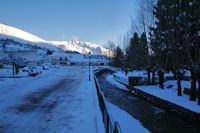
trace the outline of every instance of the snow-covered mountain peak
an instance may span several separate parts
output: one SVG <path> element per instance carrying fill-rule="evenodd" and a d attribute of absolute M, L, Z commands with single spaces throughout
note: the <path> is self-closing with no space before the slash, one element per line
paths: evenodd
<path fill-rule="evenodd" d="M 99 55 L 103 55 L 110 56 L 112 55 L 112 51 L 96 44 L 89 42 L 73 41 L 50 41 L 51 43 L 57 47 L 58 47 L 65 51 L 69 51 L 78 52 L 84 54 L 88 54 L 90 52 L 92 54 Z"/>
<path fill-rule="evenodd" d="M 22 30 L 11 26 L 5 25 L 7 24 L 0 23 L 0 34 L 6 35 L 22 39 L 27 41 L 39 43 L 46 43 L 48 42 L 36 36 Z"/>

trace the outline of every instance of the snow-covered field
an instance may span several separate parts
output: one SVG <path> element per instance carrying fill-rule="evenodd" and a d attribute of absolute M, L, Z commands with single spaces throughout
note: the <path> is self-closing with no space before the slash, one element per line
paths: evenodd
<path fill-rule="evenodd" d="M 124 81 L 124 83 L 128 83 L 128 77 L 132 76 L 133 77 L 140 77 L 147 78 L 148 77 L 147 72 L 148 71 L 141 70 L 143 71 L 133 70 L 135 71 L 128 72 L 126 76 L 124 71 L 118 71 L 115 73 L 116 77 L 121 78 L 119 79 Z M 167 73 L 165 73 L 164 76 L 167 77 L 172 77 L 175 75 L 171 72 Z M 185 76 L 190 76 L 190 72 L 189 71 L 185 71 L 185 75 L 184 73 Z M 155 74 L 155 78 L 158 79 L 158 76 L 156 72 Z M 150 78 L 152 78 L 152 74 L 151 72 Z"/>
<path fill-rule="evenodd" d="M 127 84 L 128 84 L 128 78 L 129 76 L 136 77 L 140 77 L 147 78 L 147 74 L 146 71 L 138 71 L 134 70 L 136 71 L 128 72 L 126 76 L 124 71 L 116 71 L 118 72 L 114 73 L 115 77 L 115 79 L 119 80 L 124 83 Z"/>
<path fill-rule="evenodd" d="M 146 71 L 139 71 L 135 70 L 131 72 L 126 73 L 128 74 L 126 75 L 125 76 L 125 72 L 121 71 L 117 71 L 116 74 L 117 76 L 124 77 L 124 78 L 127 77 L 131 76 L 142 77 L 147 77 L 147 75 Z"/>
<path fill-rule="evenodd" d="M 88 78 L 88 68 L 74 67 L 62 67 L 58 68 L 52 69 L 43 73 L 36 77 L 12 78 L 0 78 L 0 115 L 0 132 L 12 133 L 14 132 L 19 133 L 23 132 L 27 133 L 46 132 L 51 133 L 60 132 L 78 133 L 82 132 L 86 133 L 94 133 L 96 132 L 101 133 L 105 132 L 102 121 L 101 114 L 98 103 L 97 95 L 93 79 L 89 83 Z"/>
<path fill-rule="evenodd" d="M 159 85 L 141 86 L 135 86 L 136 88 L 153 95 L 162 99 L 173 103 L 178 105 L 195 112 L 200 113 L 200 107 L 198 104 L 197 106 L 197 101 L 194 102 L 189 100 L 189 95 L 187 95 L 183 93 L 183 87 L 190 88 L 190 81 L 181 81 L 182 91 L 182 96 L 177 96 L 177 81 L 173 80 L 172 81 L 168 81 L 164 83 L 164 89 L 160 89 L 159 86 Z M 173 85 L 173 87 L 171 88 L 167 88 L 168 85 Z"/>

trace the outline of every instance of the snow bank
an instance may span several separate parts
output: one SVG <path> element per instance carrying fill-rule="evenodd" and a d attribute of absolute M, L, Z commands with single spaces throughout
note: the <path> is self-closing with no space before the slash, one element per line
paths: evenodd
<path fill-rule="evenodd" d="M 129 91 L 128 90 L 130 89 L 126 88 L 126 86 L 118 82 L 114 79 L 113 75 L 110 75 L 106 77 L 106 81 L 107 80 L 113 85 L 121 89 Z"/>
<path fill-rule="evenodd" d="M 114 74 L 117 76 L 121 76 L 120 77 L 126 78 L 130 76 L 137 77 L 147 77 L 147 72 L 145 71 L 139 71 L 135 70 L 131 72 L 126 73 L 128 74 L 126 76 L 124 71 L 118 71 Z"/>
<path fill-rule="evenodd" d="M 189 98 L 190 96 L 183 93 L 183 87 L 190 88 L 190 81 L 181 81 L 182 89 L 182 96 L 177 96 L 177 81 L 173 80 L 174 81 L 168 81 L 164 83 L 164 89 L 160 89 L 159 86 L 159 85 L 141 86 L 134 86 L 138 89 L 140 89 L 140 90 L 155 96 L 167 101 L 171 102 L 175 104 L 183 107 L 187 109 L 195 112 L 200 113 L 200 107 L 198 104 L 197 106 L 197 101 L 194 102 L 189 100 Z M 173 85 L 173 88 L 167 88 L 168 85 Z"/>
<path fill-rule="evenodd" d="M 118 121 L 121 129 L 123 133 L 149 133 L 149 131 L 145 128 L 143 127 L 141 123 L 130 115 L 125 111 L 112 104 L 108 102 L 107 101 L 108 109 L 111 115 L 114 120 L 114 121 Z"/>

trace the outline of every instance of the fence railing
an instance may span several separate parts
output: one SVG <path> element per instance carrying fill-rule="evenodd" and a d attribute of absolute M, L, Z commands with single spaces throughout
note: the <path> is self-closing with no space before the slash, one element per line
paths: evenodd
<path fill-rule="evenodd" d="M 111 115 L 108 111 L 108 109 L 106 104 L 105 97 L 102 90 L 101 90 L 97 77 L 96 79 L 96 74 L 94 71 L 94 79 L 97 91 L 98 98 L 100 106 L 101 112 L 102 112 L 103 120 L 106 131 L 106 133 L 122 133 L 121 129 L 118 122 L 113 120 L 113 119 Z"/>

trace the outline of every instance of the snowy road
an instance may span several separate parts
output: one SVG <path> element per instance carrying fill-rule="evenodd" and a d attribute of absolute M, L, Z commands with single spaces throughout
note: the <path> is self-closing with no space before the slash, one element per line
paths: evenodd
<path fill-rule="evenodd" d="M 106 100 L 124 110 L 127 112 L 136 119 L 140 121 L 144 127 L 148 129 L 150 132 L 155 133 L 198 133 L 200 132 L 200 128 L 189 123 L 176 117 L 176 116 L 165 111 L 153 105 L 134 95 L 128 91 L 124 89 L 121 89 L 107 81 L 106 78 L 109 74 L 103 74 L 102 76 L 98 77 L 100 84 L 100 85 L 103 90 Z"/>
<path fill-rule="evenodd" d="M 88 81 L 88 70 L 77 67 L 68 67 L 56 70 L 53 70 L 49 73 L 44 74 L 38 77 L 17 79 L 1 79 L 0 98 L 0 132 L 3 133 L 42 133 L 46 132 L 51 133 L 59 133 L 63 132 L 68 133 L 75 133 L 88 132 L 86 133 L 104 132 L 102 128 L 103 124 L 98 122 L 100 118 L 99 114 L 100 114 L 98 106 L 96 94 L 93 83 Z"/>

